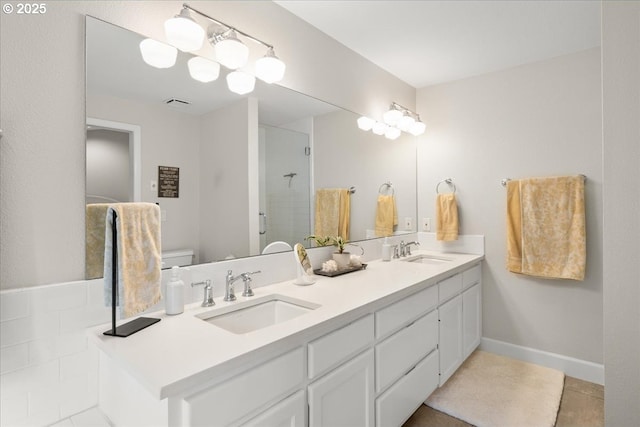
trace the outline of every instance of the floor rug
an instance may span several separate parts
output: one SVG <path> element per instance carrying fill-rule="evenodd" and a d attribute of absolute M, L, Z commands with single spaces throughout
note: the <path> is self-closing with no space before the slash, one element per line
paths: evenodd
<path fill-rule="evenodd" d="M 425 403 L 432 408 L 479 427 L 554 427 L 564 386 L 564 374 L 556 370 L 482 351 L 475 351 L 446 383 L 432 394 Z"/>

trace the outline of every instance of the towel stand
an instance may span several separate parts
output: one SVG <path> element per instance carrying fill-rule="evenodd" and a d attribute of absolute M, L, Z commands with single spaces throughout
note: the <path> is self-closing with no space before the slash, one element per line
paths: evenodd
<path fill-rule="evenodd" d="M 117 280 L 118 274 L 118 266 L 117 262 L 118 258 L 117 246 L 117 230 L 116 223 L 117 215 L 115 209 L 112 212 L 112 284 L 112 305 L 111 309 L 112 319 L 112 329 L 104 332 L 104 335 L 120 337 L 127 337 L 139 331 L 160 321 L 161 319 L 155 318 L 139 317 L 116 328 L 116 308 L 118 300 L 118 284 Z"/>
<path fill-rule="evenodd" d="M 502 178 L 500 182 L 503 187 L 506 187 L 508 182 L 511 181 L 511 178 Z M 587 178 L 587 176 L 583 174 L 578 175 L 581 176 L 585 181 Z"/>
<path fill-rule="evenodd" d="M 455 194 L 457 189 L 456 188 L 455 183 L 454 183 L 452 178 L 447 178 L 437 183 L 435 190 L 436 194 L 440 194 L 439 191 L 439 186 L 444 183 L 448 184 L 449 186 L 453 188 L 453 193 Z"/>

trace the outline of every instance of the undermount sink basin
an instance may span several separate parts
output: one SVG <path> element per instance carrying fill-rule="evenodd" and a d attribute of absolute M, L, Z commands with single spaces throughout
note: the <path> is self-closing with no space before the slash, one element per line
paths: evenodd
<path fill-rule="evenodd" d="M 275 294 L 257 298 L 254 300 L 238 302 L 230 306 L 199 314 L 195 316 L 213 325 L 224 329 L 235 334 L 243 334 L 293 319 L 320 307 L 320 305 L 290 297 Z"/>
<path fill-rule="evenodd" d="M 444 257 L 431 255 L 422 254 L 405 259 L 406 262 L 411 262 L 427 264 L 436 265 L 441 265 L 445 263 L 453 261 L 453 259 Z"/>

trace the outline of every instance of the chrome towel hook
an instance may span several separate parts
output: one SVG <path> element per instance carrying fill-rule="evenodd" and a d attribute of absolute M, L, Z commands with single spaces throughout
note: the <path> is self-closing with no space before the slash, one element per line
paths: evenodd
<path fill-rule="evenodd" d="M 455 194 L 457 190 L 452 178 L 447 178 L 437 183 L 435 191 L 436 191 L 436 194 L 440 194 L 439 191 L 439 186 L 443 183 L 445 183 L 449 185 L 453 189 L 453 193 Z"/>

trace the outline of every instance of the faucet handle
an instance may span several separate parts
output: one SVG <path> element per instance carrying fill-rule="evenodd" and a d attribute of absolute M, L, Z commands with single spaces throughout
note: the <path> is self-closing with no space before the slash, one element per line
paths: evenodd
<path fill-rule="evenodd" d="M 244 284 L 244 289 L 242 295 L 242 296 L 247 297 L 255 296 L 251 288 L 251 275 L 257 274 L 262 272 L 259 269 L 258 271 L 241 273 L 243 274 L 239 275 L 242 277 Z"/>
<path fill-rule="evenodd" d="M 193 283 L 192 281 L 191 286 L 194 287 L 200 285 L 204 285 L 204 292 L 203 301 L 201 305 L 203 307 L 209 307 L 215 305 L 212 294 L 212 284 L 211 280 L 207 279 L 200 282 Z"/>

